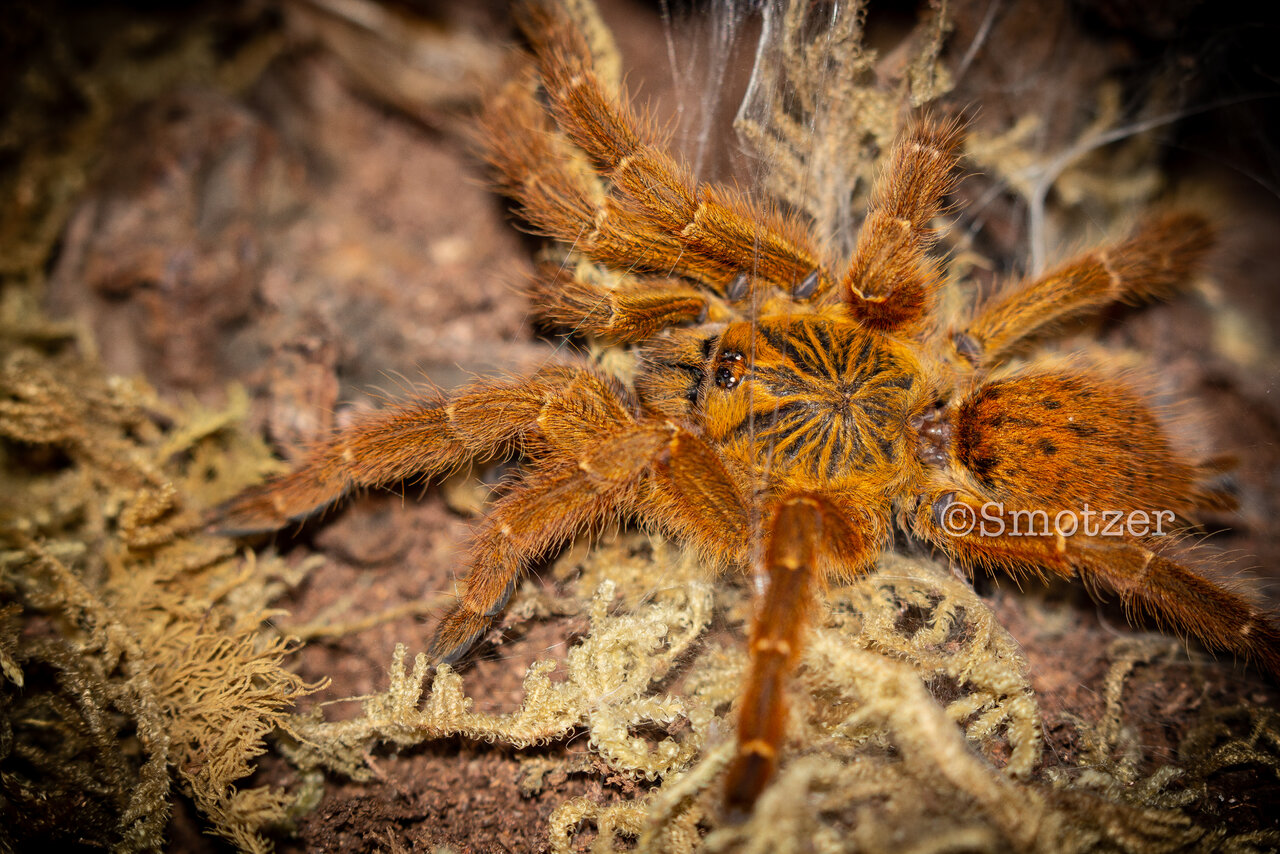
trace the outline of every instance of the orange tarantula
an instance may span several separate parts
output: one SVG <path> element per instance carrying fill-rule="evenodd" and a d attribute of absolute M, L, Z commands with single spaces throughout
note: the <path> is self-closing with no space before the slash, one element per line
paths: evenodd
<path fill-rule="evenodd" d="M 1010 356 L 1060 321 L 1113 303 L 1162 296 L 1187 279 L 1213 241 L 1209 225 L 1193 212 L 1154 216 L 1124 241 L 1079 256 L 1046 275 L 1018 284 L 973 310 L 969 323 L 951 329 L 934 308 L 941 272 L 930 254 L 933 221 L 953 185 L 962 130 L 957 122 L 918 119 L 901 134 L 875 187 L 850 260 L 828 259 L 799 219 L 764 208 L 719 186 L 698 183 L 657 144 L 655 131 L 595 72 L 589 46 L 564 11 L 537 2 L 522 11 L 536 69 L 513 81 L 491 104 L 483 125 L 488 157 L 529 223 L 594 262 L 629 274 L 620 286 L 605 286 L 562 265 L 546 268 L 536 288 L 535 309 L 548 325 L 638 347 L 641 367 L 629 386 L 586 364 L 549 367 L 515 379 L 480 381 L 449 396 L 426 396 L 365 417 L 316 446 L 296 471 L 239 496 L 220 511 L 223 531 L 270 530 L 329 505 L 350 490 L 446 473 L 474 458 L 520 453 L 524 471 L 487 514 L 471 546 L 465 592 L 436 629 L 430 652 L 436 662 L 454 662 L 484 633 L 530 562 L 578 533 L 619 517 L 638 517 L 700 550 L 713 568 L 754 568 L 767 582 L 750 634 L 750 674 L 740 708 L 739 753 L 725 785 L 728 805 L 749 809 L 773 773 L 786 724 L 785 685 L 826 584 L 869 571 L 896 527 L 944 552 L 965 569 L 998 568 L 1018 574 L 1080 576 L 1171 627 L 1280 673 L 1279 631 L 1266 612 L 1194 573 L 1160 550 L 1159 522 L 1230 502 L 1207 484 L 1211 472 L 1178 451 L 1140 396 L 1081 367 L 1009 367 Z M 1145 529 L 1105 530 L 1103 512 L 1148 521 Z M 1064 531 L 1063 513 L 1085 522 Z"/>

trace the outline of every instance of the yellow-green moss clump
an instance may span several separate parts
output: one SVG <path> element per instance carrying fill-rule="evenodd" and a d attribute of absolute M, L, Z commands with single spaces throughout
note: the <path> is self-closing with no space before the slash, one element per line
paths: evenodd
<path fill-rule="evenodd" d="M 554 771 L 634 781 L 639 795 L 565 799 L 552 813 L 547 834 L 553 851 L 1072 851 L 1275 850 L 1280 836 L 1270 831 L 1239 833 L 1201 807 L 1225 769 L 1280 778 L 1280 717 L 1262 706 L 1206 707 L 1169 762 L 1151 772 L 1125 701 L 1134 673 L 1179 647 L 1168 639 L 1134 636 L 1111 645 L 1100 720 L 1074 719 L 1079 755 L 1045 757 L 1039 709 L 1022 653 L 972 588 L 926 558 L 885 555 L 876 573 L 830 592 L 789 692 L 793 713 L 780 772 L 747 822 L 729 825 L 720 814 L 720 783 L 734 749 L 735 706 L 747 661 L 739 627 L 749 622 L 751 601 L 743 583 L 709 578 L 692 556 L 658 537 L 629 531 L 573 547 L 551 567 L 563 594 L 554 601 L 533 583 L 520 588 L 506 613 L 511 622 L 583 613 L 589 626 L 561 664 L 540 659 L 528 665 L 523 698 L 506 713 L 476 713 L 457 672 L 397 648 L 387 691 L 360 698 L 363 714 L 343 722 L 293 710 L 296 699 L 318 688 L 289 669 L 294 642 L 272 628 L 273 603 L 301 574 L 271 555 L 237 554 L 233 543 L 202 532 L 202 512 L 273 469 L 267 449 L 238 428 L 247 405 L 237 392 L 222 409 L 163 402 L 140 380 L 106 377 L 68 328 L 46 322 L 31 306 L 87 157 L 43 169 L 62 177 L 25 196 L 51 202 L 47 215 L 0 213 L 1 275 L 25 283 L 0 305 L 0 850 L 76 845 L 124 851 L 161 849 L 176 791 L 192 799 L 208 829 L 244 851 L 269 850 L 268 832 L 316 801 L 326 778 L 370 779 L 372 751 L 464 737 L 507 745 L 518 754 L 524 793 L 543 792 Z M 949 25 L 945 3 L 930 7 L 910 45 L 900 87 L 884 92 L 862 84 L 876 57 L 862 46 L 863 3 L 848 3 L 819 45 L 799 10 L 769 19 L 784 30 L 756 79 L 737 126 L 752 147 L 777 166 L 765 189 L 813 218 L 824 237 L 848 236 L 856 197 L 817 199 L 815 186 L 864 187 L 900 118 L 900 103 L 925 104 L 951 85 L 938 56 Z M 1020 158 L 1031 124 L 998 136 L 970 135 L 968 156 L 1000 173 L 1041 219 L 1033 243 L 1043 244 L 1045 188 L 1098 190 L 1072 168 L 1115 116 L 1104 109 L 1092 136 L 1054 160 Z M 264 750 L 277 750 L 299 771 L 298 792 L 244 784 Z M 1126 206 L 1152 193 L 1150 172 L 1123 170 Z M 595 51 L 610 53 L 609 39 L 587 2 L 576 2 Z M 528 745 L 561 745 L 584 733 L 593 759 L 553 747 L 522 755 Z M 373 624 L 368 619 L 301 632 L 312 639 Z M 113 111 L 96 105 L 89 124 L 99 129 Z M 619 77 L 617 61 L 601 56 L 609 80 Z"/>
<path fill-rule="evenodd" d="M 317 714 L 295 724 L 287 756 L 306 773 L 321 769 L 364 780 L 373 775 L 367 760 L 379 744 L 405 747 L 459 734 L 521 748 L 585 734 L 608 773 L 656 783 L 642 798 L 605 802 L 587 797 L 567 800 L 551 816 L 550 841 L 553 852 L 581 851 L 586 837 L 592 851 L 1088 851 L 1251 850 L 1277 841 L 1265 832 L 1230 840 L 1226 828 L 1201 828 L 1186 811 L 1215 772 L 1243 761 L 1277 771 L 1276 715 L 1256 707 L 1218 713 L 1184 742 L 1197 752 L 1146 777 L 1137 772 L 1141 752 L 1123 712 L 1124 684 L 1135 668 L 1172 649 L 1162 638 L 1117 642 L 1106 684 L 1107 713 L 1099 723 L 1077 722 L 1086 750 L 1077 763 L 1042 774 L 1041 721 L 1018 648 L 969 586 L 930 562 L 885 556 L 877 574 L 830 594 L 830 617 L 814 630 L 793 688 L 794 713 L 787 762 L 749 820 L 738 826 L 721 821 L 719 782 L 733 754 L 734 704 L 747 665 L 741 644 L 708 638 L 713 613 L 744 617 L 748 599 L 736 585 L 711 588 L 691 560 L 659 539 L 632 534 L 568 553 L 554 568 L 575 598 L 589 599 L 590 632 L 568 653 L 563 680 L 549 679 L 556 663 L 538 660 L 527 669 L 524 700 L 508 713 L 476 714 L 454 670 L 442 665 L 433 678 L 422 655 L 409 668 L 405 647 L 396 650 L 388 691 L 364 699 L 362 717 L 327 723 Z M 540 791 L 550 770 L 593 774 L 577 754 L 525 761 L 526 791 Z M 511 608 L 534 614 L 548 611 L 535 585 L 524 586 Z"/>
<path fill-rule="evenodd" d="M 287 724 L 293 700 L 314 689 L 283 665 L 295 644 L 269 628 L 270 601 L 295 580 L 280 560 L 236 555 L 234 543 L 200 533 L 200 508 L 258 477 L 270 463 L 265 446 L 234 429 L 246 410 L 242 394 L 223 411 L 163 404 L 143 382 L 103 377 L 70 343 L 35 348 L 7 341 L 0 367 L 0 447 L 4 462 L 0 509 L 0 696 L 0 787 L 6 818 L 0 825 L 0 842 L 18 849 L 76 843 L 126 852 L 162 848 L 175 786 L 193 800 L 213 831 L 249 852 L 268 848 L 259 831 L 283 820 L 290 798 L 274 788 L 236 788 L 266 748 L 265 735 Z"/>

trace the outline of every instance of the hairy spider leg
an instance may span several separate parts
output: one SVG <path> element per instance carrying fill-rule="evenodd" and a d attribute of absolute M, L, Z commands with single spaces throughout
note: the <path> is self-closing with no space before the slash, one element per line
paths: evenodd
<path fill-rule="evenodd" d="M 670 431 L 661 425 L 652 423 L 626 428 L 597 439 L 576 459 L 557 458 L 529 471 L 488 511 L 472 545 L 467 562 L 470 567 L 463 594 L 438 625 L 427 654 L 435 662 L 453 663 L 471 647 L 506 604 L 529 563 L 577 534 L 616 516 L 633 504 L 637 485 L 655 457 L 670 442 Z"/>
<path fill-rule="evenodd" d="M 562 446 L 528 473 L 488 512 L 468 556 L 469 572 L 464 593 L 438 626 L 428 654 L 435 661 L 454 662 L 471 647 L 506 603 L 528 563 L 583 530 L 642 506 L 654 512 L 648 523 L 673 530 L 701 549 L 713 565 L 723 566 L 744 550 L 747 517 L 744 504 L 724 467 L 700 439 L 668 421 L 651 420 L 639 423 L 601 422 L 587 400 L 567 398 L 548 415 L 556 419 L 560 428 L 551 431 L 548 417 L 543 422 L 548 431 L 561 437 Z M 579 439 L 563 440 L 577 431 Z"/>
<path fill-rule="evenodd" d="M 919 324 L 929 312 L 940 275 L 935 262 L 927 256 L 936 236 L 929 222 L 942 211 L 942 199 L 953 189 L 963 126 L 958 122 L 923 119 L 910 124 L 896 141 L 886 164 L 876 181 L 847 272 L 840 282 L 840 292 L 854 315 L 868 328 L 887 330 L 907 330 Z"/>
<path fill-rule="evenodd" d="M 583 153 L 554 126 L 537 98 L 537 78 L 531 73 L 509 82 L 489 104 L 481 118 L 480 140 L 486 157 L 497 173 L 499 187 L 520 205 L 521 213 L 539 233 L 561 242 L 599 263 L 621 270 L 685 275 L 700 281 L 721 294 L 737 270 L 711 270 L 687 253 L 677 237 L 662 232 L 636 215 L 635 211 L 607 194 Z"/>
<path fill-rule="evenodd" d="M 700 437 L 679 428 L 674 433 L 666 453 L 656 462 L 652 493 L 649 498 L 662 525 L 700 551 L 705 563 L 714 568 L 723 568 L 739 562 L 749 548 L 750 518 L 747 505 L 741 493 L 715 452 Z"/>
<path fill-rule="evenodd" d="M 1280 677 L 1280 631 L 1276 627 L 1274 614 L 1192 571 L 1133 537 L 1087 536 L 1079 532 L 1067 537 L 1054 530 L 1027 525 L 1026 508 L 1006 508 L 996 513 L 982 497 L 965 493 L 962 481 L 939 481 L 923 497 L 914 522 L 917 533 L 944 550 L 967 569 L 1001 570 L 1016 578 L 1025 575 L 1042 577 L 1044 569 L 1068 580 L 1077 576 L 1093 590 L 1104 588 L 1116 593 L 1129 614 L 1147 614 L 1179 634 L 1195 636 L 1209 648 L 1226 651 L 1256 663 L 1273 676 Z M 965 505 L 964 515 L 987 513 L 988 535 L 959 535 L 948 530 L 945 518 L 958 505 Z"/>
<path fill-rule="evenodd" d="M 1172 212 L 1143 223 L 1124 241 L 1083 254 L 1040 278 L 1020 283 L 983 305 L 965 331 L 954 333 L 952 342 L 959 354 L 976 367 L 989 367 L 999 363 L 1029 337 L 1048 331 L 1063 320 L 1100 309 L 1114 302 L 1133 303 L 1164 296 L 1187 281 L 1213 243 L 1213 230 L 1204 216 L 1186 212 Z"/>
<path fill-rule="evenodd" d="M 592 56 L 582 36 L 562 10 L 538 1 L 522 6 L 521 23 L 533 49 L 554 122 L 582 150 L 625 199 L 618 211 L 635 216 L 637 232 L 656 232 L 676 241 L 685 257 L 682 265 L 697 280 L 723 287 L 724 283 L 738 281 L 743 298 L 754 284 L 767 283 L 805 300 L 829 290 L 831 281 L 812 242 L 799 221 L 760 206 L 743 195 L 712 184 L 700 184 L 659 145 L 651 119 L 636 117 L 623 96 L 606 88 L 594 73 Z M 743 269 L 743 259 L 750 259 L 750 269 Z"/>
<path fill-rule="evenodd" d="M 854 494 L 828 495 L 805 491 L 780 499 L 768 498 L 759 513 L 760 570 L 768 579 L 767 589 L 757 606 L 751 632 L 749 673 L 739 712 L 738 751 L 725 785 L 726 806 L 733 812 L 747 812 L 772 778 L 785 733 L 788 714 L 786 681 L 798 658 L 816 602 L 830 577 L 848 578 L 866 571 L 883 546 L 886 523 L 871 507 L 866 496 Z M 748 509 L 737 486 L 710 447 L 691 433 L 680 431 L 673 435 L 670 450 L 655 469 L 658 500 L 649 502 L 665 522 L 709 558 L 711 566 L 726 566 L 748 550 L 748 538 L 753 534 Z"/>
<path fill-rule="evenodd" d="M 665 328 L 699 320 L 708 312 L 708 297 L 696 288 L 676 279 L 648 280 L 643 284 L 633 284 L 610 288 L 582 278 L 567 266 L 547 263 L 542 265 L 531 287 L 531 301 L 534 312 L 543 324 L 562 331 L 593 336 L 612 343 L 631 343 L 650 338 Z"/>
<path fill-rule="evenodd" d="M 847 520 L 852 517 L 830 498 L 815 494 L 798 494 L 776 502 L 767 515 L 762 534 L 765 543 L 761 562 L 769 580 L 763 599 L 759 602 L 750 637 L 750 672 L 740 705 L 737 755 L 731 765 L 725 783 L 725 804 L 731 813 L 747 813 L 773 777 L 787 724 L 786 682 L 798 659 L 820 595 L 825 590 L 827 573 L 823 557 L 835 547 L 840 551 L 840 574 L 849 575 L 866 570 L 880 547 Z"/>
<path fill-rule="evenodd" d="M 511 452 L 541 431 L 539 420 L 547 406 L 571 390 L 586 385 L 599 386 L 608 382 L 581 368 L 551 367 L 524 378 L 474 382 L 450 399 L 439 396 L 425 397 L 388 409 L 364 414 L 336 434 L 313 445 L 292 472 L 246 491 L 212 512 L 213 526 L 225 535 L 272 531 L 331 505 L 352 490 L 390 485 L 412 477 L 426 478 L 454 470 L 473 458 Z"/>

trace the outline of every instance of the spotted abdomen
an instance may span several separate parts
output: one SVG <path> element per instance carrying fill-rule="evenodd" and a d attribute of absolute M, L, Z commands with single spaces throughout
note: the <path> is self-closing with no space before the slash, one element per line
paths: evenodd
<path fill-rule="evenodd" d="M 1166 509 L 1181 512 L 1195 493 L 1196 469 L 1173 446 L 1163 429 L 1137 396 L 1084 374 L 1029 374 L 983 385 L 968 395 L 956 409 L 952 421 L 952 453 L 991 498 L 1021 507 L 1080 510 L 1086 505 L 1096 510 Z"/>

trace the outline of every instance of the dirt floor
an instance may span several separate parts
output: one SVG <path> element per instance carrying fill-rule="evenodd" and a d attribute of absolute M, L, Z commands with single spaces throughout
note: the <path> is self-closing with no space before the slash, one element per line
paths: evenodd
<path fill-rule="evenodd" d="M 167 400 L 225 404 L 232 383 L 249 393 L 248 431 L 264 435 L 283 458 L 420 382 L 451 390 L 478 375 L 524 372 L 565 356 L 568 345 L 533 330 L 524 286 L 541 243 L 516 223 L 476 153 L 473 118 L 483 92 L 510 72 L 514 30 L 502 5 L 385 7 L 397 16 L 374 38 L 303 2 L 228 6 L 174 18 L 152 8 L 103 16 L 93 30 L 122 41 L 124 58 L 194 40 L 232 72 L 172 75 L 177 83 L 126 101 L 88 144 L 92 162 L 64 206 L 41 300 L 51 318 L 69 321 L 109 375 L 143 375 Z M 1144 144 L 1160 193 L 1198 199 L 1226 222 L 1210 279 L 1167 304 L 1117 309 L 1071 332 L 1069 347 L 1090 341 L 1141 352 L 1161 401 L 1178 401 L 1178 440 L 1198 450 L 1237 458 L 1229 477 L 1241 510 L 1204 518 L 1204 549 L 1258 599 L 1280 603 L 1280 473 L 1280 285 L 1270 260 L 1280 226 L 1279 140 L 1260 136 L 1278 101 L 1232 52 L 1253 48 L 1241 21 L 1192 3 L 1187 11 L 1151 17 L 1152 4 L 1075 4 L 1069 12 L 1028 15 L 997 3 L 959 3 L 943 57 L 957 64 L 977 45 L 945 107 L 966 110 L 976 132 L 995 136 L 1032 112 L 1047 117 L 1027 145 L 1053 152 L 1079 136 L 1104 79 L 1121 80 L 1127 107 L 1147 96 L 1191 106 Z M 473 479 L 365 496 L 294 530 L 245 542 L 299 565 L 319 556 L 323 564 L 276 602 L 279 626 L 313 638 L 288 665 L 307 680 L 331 679 L 325 690 L 300 700 L 303 709 L 383 690 L 397 643 L 420 652 L 456 583 L 479 489 Z M 545 851 L 550 814 L 572 797 L 606 803 L 633 797 L 649 784 L 607 772 L 583 739 L 524 750 L 457 737 L 370 756 L 372 782 L 327 778 L 320 803 L 275 840 L 282 851 L 452 850 L 460 852 Z M 1117 641 L 1134 634 L 1121 608 L 1064 585 L 1023 591 L 1006 580 L 978 578 L 977 590 L 1022 648 L 1043 721 L 1042 779 L 1082 761 L 1079 720 L 1098 721 L 1106 712 L 1105 682 Z M 712 128 L 705 171 L 723 176 L 738 167 L 739 144 L 728 129 L 751 52 L 739 45 L 718 98 L 673 84 L 668 57 L 698 50 L 704 29 L 665 24 L 656 5 L 610 0 L 603 13 L 618 39 L 629 86 L 675 127 L 677 144 L 696 151 L 699 128 Z M 1254 669 L 1193 646 L 1138 667 L 1125 686 L 1125 710 L 1146 771 L 1178 760 L 1177 749 L 1202 712 L 1248 704 L 1275 712 L 1280 692 Z M 550 621 L 502 620 L 463 675 L 478 712 L 517 707 L 527 664 L 539 657 L 559 658 L 588 625 L 581 612 Z M 1024 269 L 1025 200 L 1000 188 L 1000 165 L 965 165 L 983 173 L 961 185 L 960 228 L 969 229 L 973 289 L 986 289 Z M 1213 777 L 1212 794 L 1186 808 L 1208 824 L 1264 831 L 1262 851 L 1280 834 L 1280 783 L 1273 765 L 1244 762 Z M 1111 223 L 1124 203 L 1121 179 L 1143 177 L 1117 157 L 1056 193 L 1115 192 L 1115 198 L 1079 201 L 1075 218 Z M 34 21 L 67 41 L 70 63 L 86 66 L 86 22 L 67 8 L 43 9 L 12 15 L 11 34 Z M 170 826 L 170 850 L 218 850 L 197 810 L 185 803 Z M 893 4 L 870 18 L 869 42 L 889 44 L 916 20 L 913 8 Z M 253 783 L 298 784 L 292 765 L 273 751 L 262 758 Z M 429 61 L 411 71 L 387 69 L 402 56 L 376 39 L 429 45 Z M 531 759 L 569 756 L 533 794 L 521 786 Z M 398 608 L 407 615 L 338 637 L 323 628 Z M 358 715 L 358 702 L 322 706 L 332 720 Z M 722 614 L 715 628 L 732 642 L 744 629 Z M 493 465 L 476 475 L 492 485 L 505 471 Z M 558 589 L 549 571 L 541 582 L 550 598 Z"/>

